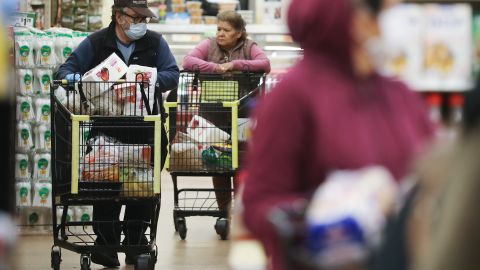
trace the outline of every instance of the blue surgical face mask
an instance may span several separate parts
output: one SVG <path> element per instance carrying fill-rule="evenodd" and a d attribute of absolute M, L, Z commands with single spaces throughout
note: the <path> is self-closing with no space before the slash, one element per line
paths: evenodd
<path fill-rule="evenodd" d="M 133 40 L 137 40 L 141 38 L 145 35 L 147 30 L 147 26 L 146 23 L 136 23 L 138 24 L 131 23 L 129 29 L 125 31 L 125 33 L 129 38 Z"/>

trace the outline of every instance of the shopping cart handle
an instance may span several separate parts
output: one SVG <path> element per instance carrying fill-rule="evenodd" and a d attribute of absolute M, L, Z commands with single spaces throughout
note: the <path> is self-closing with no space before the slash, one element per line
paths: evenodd
<path fill-rule="evenodd" d="M 53 80 L 52 83 L 54 86 L 64 86 L 68 85 L 68 80 L 64 79 L 60 80 Z"/>

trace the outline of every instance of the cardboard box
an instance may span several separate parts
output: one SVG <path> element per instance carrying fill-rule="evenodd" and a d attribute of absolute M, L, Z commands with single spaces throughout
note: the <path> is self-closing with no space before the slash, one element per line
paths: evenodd
<path fill-rule="evenodd" d="M 91 98 L 99 96 L 109 89 L 113 84 L 115 82 L 119 80 L 127 73 L 128 67 L 119 56 L 114 53 L 111 55 L 101 63 L 94 68 L 83 75 L 82 80 L 84 82 L 100 82 L 93 85 L 89 84 L 94 87 L 88 87 L 88 84 L 86 84 L 85 94 L 87 95 L 87 98 Z"/>

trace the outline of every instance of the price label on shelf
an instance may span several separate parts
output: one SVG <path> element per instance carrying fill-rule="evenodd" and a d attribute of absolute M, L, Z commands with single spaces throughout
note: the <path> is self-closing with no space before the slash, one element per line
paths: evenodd
<path fill-rule="evenodd" d="M 35 13 L 31 13 L 17 12 L 12 16 L 11 23 L 12 26 L 17 26 L 34 27 L 35 25 L 36 14 Z"/>

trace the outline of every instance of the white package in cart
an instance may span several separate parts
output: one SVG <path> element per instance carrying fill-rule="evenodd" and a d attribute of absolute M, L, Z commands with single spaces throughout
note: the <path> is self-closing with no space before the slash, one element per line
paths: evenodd
<path fill-rule="evenodd" d="M 114 53 L 113 52 L 110 56 L 94 68 L 89 71 L 82 76 L 82 81 L 87 82 L 101 82 L 99 83 L 86 85 L 84 90 L 86 95 L 89 99 L 100 95 L 107 90 L 113 85 L 112 81 L 117 81 L 123 77 L 127 73 L 128 67 L 119 56 Z"/>
<path fill-rule="evenodd" d="M 197 142 L 204 144 L 209 144 L 225 142 L 230 138 L 229 134 L 224 131 L 220 129 L 210 122 L 202 117 L 198 116 L 199 115 L 194 115 L 187 128 L 187 134 Z"/>
<path fill-rule="evenodd" d="M 31 126 L 29 123 L 23 122 L 19 122 L 17 125 L 17 148 L 18 150 L 23 152 L 27 152 L 33 148 L 34 146 L 33 142 Z"/>
<path fill-rule="evenodd" d="M 123 107 L 123 114 L 129 116 L 139 116 L 148 115 L 148 114 L 144 100 L 139 87 L 137 87 L 137 90 L 134 96 L 124 100 Z M 150 110 L 153 111 L 153 108 L 154 98 L 152 93 L 149 98 Z M 148 97 L 149 96 L 146 91 L 145 93 Z M 144 89 L 147 90 L 149 89 Z"/>
<path fill-rule="evenodd" d="M 25 154 L 16 154 L 15 157 L 16 161 L 15 170 L 15 177 L 18 179 L 26 179 L 30 178 L 30 170 L 29 155 Z"/>
<path fill-rule="evenodd" d="M 103 136 L 99 136 L 91 139 L 86 143 L 93 149 L 81 159 L 82 179 L 84 181 L 101 181 L 118 182 L 120 177 L 119 174 L 119 164 L 118 155 L 115 151 L 115 141 L 111 138 Z"/>
<path fill-rule="evenodd" d="M 35 142 L 36 150 L 39 151 L 49 152 L 51 149 L 51 133 L 50 126 L 45 124 L 41 124 L 41 125 L 36 126 L 34 130 L 35 138 Z"/>
<path fill-rule="evenodd" d="M 30 206 L 31 204 L 31 186 L 30 182 L 17 182 L 16 185 L 16 205 L 19 206 Z"/>
<path fill-rule="evenodd" d="M 34 95 L 33 86 L 34 79 L 33 72 L 31 69 L 21 69 L 17 70 L 17 77 L 19 93 L 24 96 L 27 95 L 31 96 Z"/>
<path fill-rule="evenodd" d="M 39 123 L 48 124 L 50 123 L 51 111 L 50 104 L 50 100 L 46 98 L 40 98 L 35 100 L 36 121 Z"/>
<path fill-rule="evenodd" d="M 157 79 L 157 68 L 148 67 L 137 65 L 130 65 L 127 72 L 126 77 L 127 82 L 144 82 L 143 86 L 144 92 L 148 99 L 150 108 L 152 111 L 155 100 L 155 87 Z M 137 87 L 136 97 L 134 98 L 126 99 L 124 105 L 124 115 L 147 115 L 145 103 L 142 96 L 140 87 Z"/>
<path fill-rule="evenodd" d="M 51 199 L 52 187 L 51 183 L 43 182 L 38 182 L 33 185 L 33 201 L 32 205 L 34 206 L 41 207 L 51 207 L 52 203 Z"/>
<path fill-rule="evenodd" d="M 127 144 L 119 144 L 114 145 L 114 152 L 118 154 L 120 164 L 128 164 L 129 167 L 145 168 L 149 166 L 151 162 L 152 150 L 150 146 L 139 145 Z"/>
<path fill-rule="evenodd" d="M 37 179 L 49 179 L 51 175 L 51 155 L 46 153 L 42 154 L 35 154 L 34 157 L 34 178 Z"/>
<path fill-rule="evenodd" d="M 55 95 L 62 105 L 63 105 L 71 112 L 75 114 L 88 114 L 95 111 L 95 107 L 91 102 L 87 100 L 85 105 L 81 101 L 80 95 L 79 93 L 70 91 L 68 93 L 63 87 L 59 86 L 55 91 Z"/>
<path fill-rule="evenodd" d="M 93 105 L 95 109 L 95 114 L 105 116 L 117 116 L 123 114 L 123 107 L 122 103 L 117 101 L 115 91 L 112 89 L 108 89 L 110 90 L 104 91 L 101 95 L 91 98 L 90 100 Z"/>
<path fill-rule="evenodd" d="M 34 72 L 34 79 L 35 77 L 34 84 L 34 91 L 37 95 L 48 96 L 50 93 L 50 85 L 52 81 L 52 71 L 49 69 L 35 69 Z"/>
<path fill-rule="evenodd" d="M 35 119 L 34 110 L 32 104 L 32 98 L 28 96 L 18 96 L 17 99 L 17 120 L 22 121 L 31 121 Z"/>

